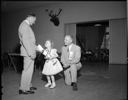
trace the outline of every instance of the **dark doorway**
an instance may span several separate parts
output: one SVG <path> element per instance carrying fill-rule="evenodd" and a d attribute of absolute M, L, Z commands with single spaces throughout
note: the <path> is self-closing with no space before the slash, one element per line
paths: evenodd
<path fill-rule="evenodd" d="M 76 44 L 80 46 L 81 48 L 82 55 L 81 60 L 81 62 L 104 62 L 108 63 L 109 61 L 109 48 L 107 44 L 108 40 L 107 39 L 109 35 L 109 30 L 108 32 L 109 25 L 109 21 L 97 21 L 99 22 L 94 22 L 78 23 L 76 25 Z"/>

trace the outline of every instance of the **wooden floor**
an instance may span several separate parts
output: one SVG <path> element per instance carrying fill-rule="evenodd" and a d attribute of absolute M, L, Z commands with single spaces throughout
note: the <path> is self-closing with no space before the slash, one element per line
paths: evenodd
<path fill-rule="evenodd" d="M 19 95 L 18 92 L 20 81 L 21 75 L 20 73 L 16 73 L 12 67 L 12 69 L 4 68 L 4 70 L 2 74 L 2 86 L 3 86 L 2 90 L 3 94 L 2 96 L 2 100 L 128 100 L 126 99 L 127 95 L 127 65 L 110 65 L 102 63 L 86 63 L 82 65 L 84 66 L 83 67 L 81 70 L 81 75 L 82 76 L 78 77 L 78 91 L 73 91 L 71 86 L 66 86 L 64 83 L 63 77 L 55 81 L 57 85 L 55 89 L 52 89 L 46 88 L 43 86 L 47 83 L 41 79 L 41 74 L 39 69 L 36 69 L 33 76 L 33 85 L 37 87 L 37 92 L 36 90 L 35 94 L 23 95 Z"/>

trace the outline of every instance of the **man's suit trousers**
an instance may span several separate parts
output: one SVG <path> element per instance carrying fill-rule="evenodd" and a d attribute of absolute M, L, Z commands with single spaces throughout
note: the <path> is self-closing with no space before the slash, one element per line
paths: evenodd
<path fill-rule="evenodd" d="M 22 73 L 21 77 L 21 81 L 20 88 L 22 90 L 30 90 L 31 84 L 32 86 L 31 82 L 34 68 L 34 60 L 33 60 L 29 57 L 24 57 L 24 64 Z"/>
<path fill-rule="evenodd" d="M 77 82 L 77 71 L 82 67 L 81 63 L 77 63 L 79 64 L 73 64 L 69 67 L 71 68 L 66 69 L 64 72 L 65 78 L 65 82 L 67 85 L 71 85 L 71 82 Z"/>

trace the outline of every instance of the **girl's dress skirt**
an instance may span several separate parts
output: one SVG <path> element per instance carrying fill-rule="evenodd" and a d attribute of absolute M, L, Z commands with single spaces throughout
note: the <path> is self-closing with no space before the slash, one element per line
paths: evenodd
<path fill-rule="evenodd" d="M 47 75 L 54 75 L 62 71 L 63 69 L 62 65 L 61 64 L 57 58 L 53 58 L 55 59 L 46 60 L 44 66 L 43 71 L 42 69 L 42 74 Z"/>

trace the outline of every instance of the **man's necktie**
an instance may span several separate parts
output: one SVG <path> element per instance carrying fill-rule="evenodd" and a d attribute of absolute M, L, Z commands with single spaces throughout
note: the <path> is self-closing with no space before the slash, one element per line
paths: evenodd
<path fill-rule="evenodd" d="M 69 54 L 69 47 L 67 45 L 67 51 Z"/>

